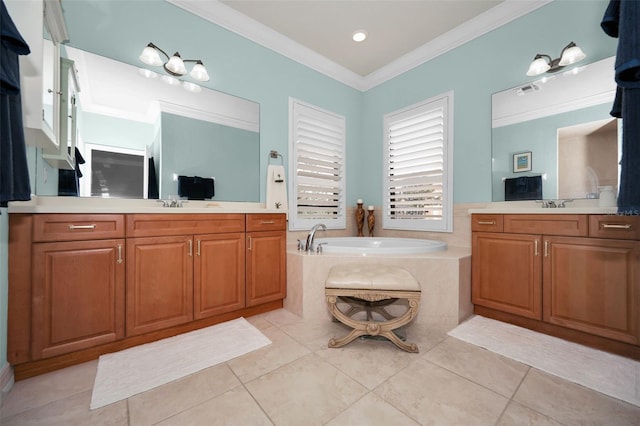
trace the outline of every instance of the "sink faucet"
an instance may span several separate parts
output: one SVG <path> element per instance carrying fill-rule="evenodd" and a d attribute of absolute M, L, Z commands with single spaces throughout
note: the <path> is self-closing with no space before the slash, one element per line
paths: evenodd
<path fill-rule="evenodd" d="M 313 246 L 315 234 L 317 230 L 322 230 L 326 231 L 327 229 L 325 225 L 323 224 L 315 224 L 311 229 L 308 234 L 305 247 L 305 251 L 313 251 Z"/>

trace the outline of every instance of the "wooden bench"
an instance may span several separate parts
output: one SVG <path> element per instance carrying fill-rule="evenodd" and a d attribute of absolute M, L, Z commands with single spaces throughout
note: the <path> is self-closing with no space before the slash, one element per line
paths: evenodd
<path fill-rule="evenodd" d="M 417 315 L 420 303 L 421 289 L 419 282 L 407 271 L 398 267 L 370 264 L 345 264 L 332 267 L 325 282 L 325 292 L 329 311 L 335 319 L 353 329 L 350 333 L 339 339 L 331 338 L 328 345 L 332 348 L 342 347 L 360 336 L 366 335 L 375 336 L 383 336 L 403 350 L 414 353 L 419 352 L 417 345 L 413 343 L 406 343 L 399 339 L 394 330 L 407 324 Z M 403 299 L 407 301 L 408 306 L 405 312 L 398 316 L 391 315 L 386 308 L 399 299 Z M 354 314 L 365 311 L 367 316 L 363 319 L 354 319 Z M 337 306 L 341 302 L 348 304 L 350 308 L 344 312 Z M 375 321 L 373 317 L 374 312 L 383 317 L 383 321 Z"/>

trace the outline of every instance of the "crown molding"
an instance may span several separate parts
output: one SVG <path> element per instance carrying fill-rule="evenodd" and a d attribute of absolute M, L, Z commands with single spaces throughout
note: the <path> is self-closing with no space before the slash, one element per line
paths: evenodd
<path fill-rule="evenodd" d="M 359 91 L 366 91 L 495 29 L 511 21 L 529 13 L 549 3 L 554 0 L 507 0 L 469 21 L 375 71 L 366 76 L 362 76 L 340 65 L 251 18 L 218 1 L 178 0 L 165 0 L 170 3 L 295 61 Z"/>

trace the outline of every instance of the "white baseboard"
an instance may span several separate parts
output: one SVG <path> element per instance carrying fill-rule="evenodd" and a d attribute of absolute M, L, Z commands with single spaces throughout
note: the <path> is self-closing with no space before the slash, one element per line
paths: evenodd
<path fill-rule="evenodd" d="M 9 363 L 6 363 L 0 371 L 0 393 L 6 395 L 11 389 L 14 383 L 14 374 L 13 369 Z"/>

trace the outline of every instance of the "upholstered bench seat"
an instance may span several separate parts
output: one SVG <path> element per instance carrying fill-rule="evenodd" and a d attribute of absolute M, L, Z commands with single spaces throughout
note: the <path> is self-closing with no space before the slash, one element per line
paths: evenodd
<path fill-rule="evenodd" d="M 409 352 L 419 352 L 416 344 L 402 342 L 393 331 L 409 323 L 417 314 L 419 308 L 421 289 L 419 282 L 407 271 L 401 268 L 387 265 L 355 264 L 344 264 L 332 267 L 325 282 L 325 292 L 329 310 L 334 318 L 353 329 L 350 333 L 339 339 L 332 338 L 329 342 L 329 347 L 340 347 L 349 343 L 358 337 L 363 335 L 382 336 L 386 338 L 402 349 Z M 408 306 L 405 312 L 398 316 L 391 315 L 385 308 L 399 299 L 405 299 Z M 366 314 L 366 319 L 355 319 L 353 315 L 364 310 Z M 342 311 L 338 306 L 338 302 L 344 302 L 351 307 L 346 311 Z M 385 321 L 374 321 L 372 313 L 378 313 Z"/>

